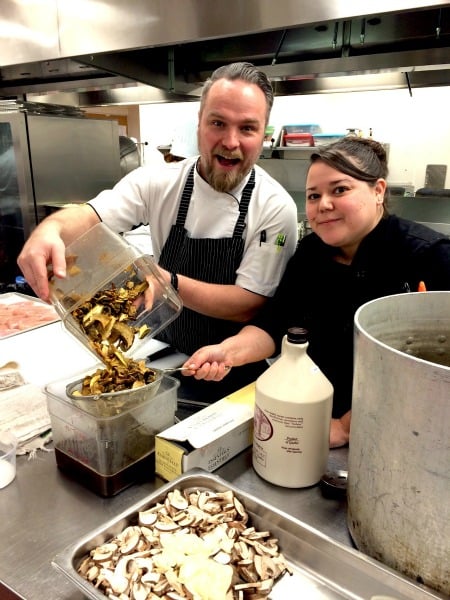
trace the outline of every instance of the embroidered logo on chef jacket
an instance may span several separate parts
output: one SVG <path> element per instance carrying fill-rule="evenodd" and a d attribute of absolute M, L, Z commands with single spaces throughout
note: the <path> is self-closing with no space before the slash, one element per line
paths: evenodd
<path fill-rule="evenodd" d="M 275 243 L 276 249 L 279 251 L 285 245 L 286 239 L 287 238 L 286 234 L 280 233 L 276 235 Z M 261 246 L 264 242 L 265 243 L 267 238 L 265 229 L 260 234 L 260 241 L 259 245 Z"/>
<path fill-rule="evenodd" d="M 275 245 L 277 246 L 277 250 L 280 251 L 282 247 L 284 247 L 286 240 L 286 234 L 280 233 L 276 236 Z"/>

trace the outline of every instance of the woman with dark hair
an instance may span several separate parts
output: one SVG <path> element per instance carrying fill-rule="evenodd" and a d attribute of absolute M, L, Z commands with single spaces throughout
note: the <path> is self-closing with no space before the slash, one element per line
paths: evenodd
<path fill-rule="evenodd" d="M 428 290 L 450 290 L 450 238 L 417 223 L 389 214 L 386 204 L 388 170 L 385 148 L 374 140 L 355 137 L 346 137 L 331 145 L 319 148 L 311 157 L 306 184 L 306 214 L 313 232 L 299 242 L 296 252 L 290 261 L 275 295 L 255 319 L 235 336 L 227 338 L 221 344 L 200 348 L 185 364 L 192 368 L 184 374 L 208 380 L 221 380 L 227 373 L 223 365 L 236 366 L 278 354 L 283 336 L 291 326 L 303 326 L 309 330 L 309 354 L 334 386 L 333 412 L 330 433 L 330 448 L 345 445 L 349 439 L 352 394 L 354 313 L 362 304 L 379 297 L 418 290 L 423 281 Z"/>

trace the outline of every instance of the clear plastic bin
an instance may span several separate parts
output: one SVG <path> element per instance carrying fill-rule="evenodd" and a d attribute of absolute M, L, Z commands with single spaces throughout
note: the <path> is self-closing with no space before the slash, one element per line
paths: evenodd
<path fill-rule="evenodd" d="M 320 146 L 330 144 L 336 142 L 345 137 L 345 134 L 341 134 L 339 133 L 335 134 L 331 133 L 316 133 L 313 137 L 315 146 Z"/>
<path fill-rule="evenodd" d="M 320 133 L 322 130 L 320 124 L 290 124 L 284 125 L 282 127 L 286 134 L 299 133 L 306 133 L 313 134 Z"/>
<path fill-rule="evenodd" d="M 66 247 L 67 274 L 66 279 L 50 278 L 51 300 L 66 329 L 98 358 L 103 359 L 93 347 L 89 338 L 71 313 L 101 291 L 124 288 L 132 282 L 134 286 L 149 281 L 150 287 L 145 296 L 140 296 L 141 301 L 135 318 L 122 322 L 137 329 L 147 326 L 150 332 L 142 340 L 135 334 L 131 347 L 123 352 L 126 357 L 137 356 L 141 343 L 156 335 L 178 316 L 182 308 L 181 299 L 171 285 L 164 281 L 156 264 L 150 256 L 141 254 L 137 249 L 127 243 L 122 237 L 111 230 L 104 223 L 99 223 Z"/>
<path fill-rule="evenodd" d="M 141 396 L 138 403 L 132 403 L 128 409 L 125 403 L 119 412 L 110 416 L 98 416 L 76 404 L 66 395 L 66 388 L 76 377 L 67 380 L 50 383 L 45 388 L 52 429 L 56 460 L 58 467 L 72 475 L 83 484 L 102 496 L 111 496 L 140 479 L 148 480 L 154 476 L 154 451 L 156 434 L 174 424 L 179 381 L 173 377 L 163 376 L 155 395 L 151 389 L 147 398 Z"/>

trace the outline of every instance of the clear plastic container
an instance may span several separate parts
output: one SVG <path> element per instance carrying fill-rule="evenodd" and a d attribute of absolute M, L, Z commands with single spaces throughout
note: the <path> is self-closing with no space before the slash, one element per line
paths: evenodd
<path fill-rule="evenodd" d="M 322 130 L 320 124 L 290 124 L 284 125 L 282 127 L 286 134 L 299 133 L 306 133 L 313 134 L 320 133 Z"/>
<path fill-rule="evenodd" d="M 315 133 L 313 136 L 315 146 L 320 146 L 330 144 L 336 142 L 346 136 L 342 133 Z"/>
<path fill-rule="evenodd" d="M 14 434 L 10 431 L 0 431 L 0 489 L 4 488 L 14 480 L 16 476 L 16 453 L 18 442 L 18 440 Z"/>
<path fill-rule="evenodd" d="M 101 291 L 125 289 L 130 285 L 137 286 L 144 282 L 149 282 L 149 287 L 145 293 L 139 297 L 137 313 L 133 319 L 122 321 L 122 325 L 131 326 L 134 331 L 145 327 L 149 330 L 144 339 L 135 334 L 129 348 L 123 352 L 126 357 L 137 357 L 142 340 L 156 335 L 178 316 L 182 308 L 181 299 L 171 285 L 164 281 L 156 264 L 150 256 L 142 254 L 104 224 L 99 223 L 66 247 L 67 275 L 65 280 L 50 276 L 51 300 L 66 329 L 98 358 L 102 359 L 93 346 L 90 339 L 72 313 Z"/>
<path fill-rule="evenodd" d="M 67 394 L 67 390 L 73 380 L 64 380 L 51 383 L 46 386 L 47 403 L 51 422 L 56 461 L 59 468 L 71 475 L 81 483 L 102 496 L 112 496 L 139 480 L 148 480 L 154 476 L 154 451 L 156 434 L 174 424 L 179 380 L 164 375 L 158 382 L 157 389 L 150 387 L 145 395 L 139 395 L 139 401 L 125 402 L 119 407 L 115 405 L 114 410 L 92 410 L 86 402 L 93 402 L 82 397 L 80 403 L 75 403 Z M 127 393 L 132 397 L 134 390 Z"/>

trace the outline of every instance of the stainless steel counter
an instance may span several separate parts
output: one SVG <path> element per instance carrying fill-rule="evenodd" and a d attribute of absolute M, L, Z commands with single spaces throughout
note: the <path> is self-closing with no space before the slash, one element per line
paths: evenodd
<path fill-rule="evenodd" d="M 149 474 L 148 482 L 132 486 L 111 499 L 98 496 L 78 482 L 68 478 L 57 466 L 53 449 L 47 452 L 39 451 L 32 460 L 27 456 L 17 456 L 17 477 L 9 486 L 0 490 L 0 600 L 82 600 L 83 594 L 60 572 L 51 566 L 52 559 L 81 538 L 144 499 L 166 482 Z M 237 488 L 278 508 L 283 512 L 316 529 L 344 546 L 351 547 L 352 543 L 346 524 L 346 501 L 324 498 L 318 486 L 302 489 L 287 489 L 271 485 L 260 478 L 252 468 L 250 448 L 217 470 L 217 474 Z M 95 362 L 89 352 L 64 331 L 60 323 L 55 323 L 1 340 L 0 347 L 0 365 L 12 360 L 19 363 L 24 378 L 30 383 L 41 386 L 85 369 L 89 370 Z M 328 469 L 334 471 L 347 469 L 348 448 L 330 450 Z M 152 363 L 161 368 L 182 364 L 185 356 L 174 354 Z M 167 344 L 151 339 L 142 356 L 164 349 Z"/>
<path fill-rule="evenodd" d="M 133 486 L 110 498 L 99 497 L 80 483 L 69 478 L 57 468 L 54 452 L 50 447 L 48 452 L 38 451 L 35 457 L 17 456 L 17 477 L 11 484 L 0 490 L 0 600 L 82 600 L 83 594 L 60 572 L 51 566 L 52 559 L 81 538 L 147 497 L 166 482 L 151 475 L 145 483 Z M 271 485 L 260 478 L 252 468 L 250 448 L 219 468 L 216 473 L 235 487 L 270 504 L 347 547 L 353 546 L 346 524 L 346 500 L 324 498 L 318 486 L 302 489 L 287 489 Z M 89 352 L 64 331 L 60 323 L 54 323 L 0 341 L 0 365 L 12 360 L 19 363 L 23 375 L 28 382 L 40 386 L 85 369 L 89 370 L 95 362 Z M 347 470 L 348 448 L 330 450 L 328 465 L 329 471 Z M 174 354 L 152 363 L 161 368 L 182 364 L 185 357 Z M 150 340 L 143 356 L 165 348 L 167 344 L 154 340 Z M 417 598 L 438 597 L 418 594 Z"/>
<path fill-rule="evenodd" d="M 37 600 L 82 600 L 83 596 L 64 576 L 52 567 L 51 561 L 55 555 L 84 535 L 150 494 L 165 482 L 158 477 L 151 477 L 148 482 L 130 487 L 113 498 L 102 498 L 66 476 L 57 468 L 54 453 L 39 451 L 34 460 L 24 456 L 17 457 L 17 478 L 0 492 L 0 599 L 5 600 L 21 599 Z M 289 489 L 277 487 L 267 483 L 256 474 L 251 465 L 251 449 L 245 451 L 217 470 L 218 475 L 243 490 L 270 503 L 345 545 L 352 545 L 346 524 L 346 500 L 325 499 L 318 486 L 305 489 Z M 330 450 L 329 469 L 346 469 L 348 449 Z"/>

